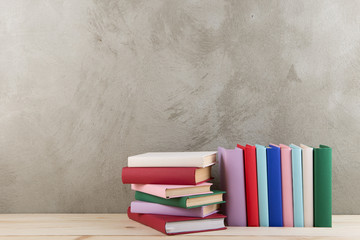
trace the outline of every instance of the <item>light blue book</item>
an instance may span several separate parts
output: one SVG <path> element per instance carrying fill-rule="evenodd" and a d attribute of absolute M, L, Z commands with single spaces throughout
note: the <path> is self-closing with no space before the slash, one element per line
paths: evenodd
<path fill-rule="evenodd" d="M 263 227 L 269 227 L 269 223 L 268 202 L 268 193 L 267 172 L 266 151 L 266 147 L 261 145 L 256 144 L 256 153 L 257 169 L 258 191 L 259 214 L 259 218 L 260 226 Z"/>
<path fill-rule="evenodd" d="M 292 169 L 293 191 L 293 198 L 294 220 L 294 227 L 304 227 L 304 217 L 303 196 L 303 189 L 302 168 L 302 149 L 294 144 L 290 144 L 289 146 L 291 147 L 292 151 Z"/>

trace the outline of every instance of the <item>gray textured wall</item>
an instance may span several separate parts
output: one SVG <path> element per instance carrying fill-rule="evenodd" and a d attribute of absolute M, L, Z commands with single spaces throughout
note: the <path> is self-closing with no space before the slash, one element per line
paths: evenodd
<path fill-rule="evenodd" d="M 333 147 L 333 209 L 336 214 L 360 214 L 359 162 L 360 118 L 360 1 L 155 1 L 23 0 L 19 1 L 0 1 L 0 212 L 124 212 L 134 196 L 129 187 L 121 184 L 121 168 L 126 165 L 127 156 L 149 151 L 215 150 L 217 146 L 234 147 L 236 143 L 305 143 L 310 145 L 327 144 Z"/>

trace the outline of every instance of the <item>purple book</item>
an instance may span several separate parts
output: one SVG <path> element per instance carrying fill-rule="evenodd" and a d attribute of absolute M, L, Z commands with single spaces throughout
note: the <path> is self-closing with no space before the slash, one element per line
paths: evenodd
<path fill-rule="evenodd" d="M 225 149 L 219 146 L 218 151 L 218 158 L 220 173 L 220 178 L 221 190 L 227 191 L 223 199 L 227 202 L 223 206 L 224 210 L 224 214 L 227 215 L 227 222 L 228 226 L 247 226 L 246 213 L 246 203 L 245 188 L 244 169 L 243 150 L 239 148 L 231 149 Z"/>
<path fill-rule="evenodd" d="M 155 203 L 140 201 L 136 200 L 136 201 L 131 202 L 131 212 L 134 213 L 150 214 L 171 215 L 177 216 L 194 217 L 200 217 L 202 218 L 210 215 L 219 211 L 220 206 L 217 204 L 210 205 L 193 208 L 188 209 L 170 206 Z"/>

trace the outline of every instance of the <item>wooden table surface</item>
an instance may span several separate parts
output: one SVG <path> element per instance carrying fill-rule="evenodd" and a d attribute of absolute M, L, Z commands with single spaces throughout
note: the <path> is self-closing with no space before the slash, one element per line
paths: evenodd
<path fill-rule="evenodd" d="M 29 239 L 51 239 L 66 240 L 83 239 L 92 240 L 103 239 L 107 240 L 120 239 L 157 239 L 161 238 L 182 239 L 244 239 L 327 239 L 335 238 L 360 239 L 360 216 L 356 215 L 333 215 L 333 228 L 258 228 L 230 227 L 226 230 L 200 233 L 172 236 L 167 236 L 155 230 L 128 219 L 125 214 L 2 214 L 0 217 L 0 240 L 7 239 L 20 239 L 24 240 Z"/>

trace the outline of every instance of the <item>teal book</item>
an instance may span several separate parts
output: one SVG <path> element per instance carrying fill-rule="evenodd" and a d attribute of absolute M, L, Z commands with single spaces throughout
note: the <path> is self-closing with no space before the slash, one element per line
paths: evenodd
<path fill-rule="evenodd" d="M 321 144 L 319 148 L 313 148 L 313 162 L 314 160 L 313 170 L 314 176 L 313 174 L 314 182 L 313 188 L 314 194 L 314 227 L 332 227 L 332 149 L 329 147 Z"/>
<path fill-rule="evenodd" d="M 224 191 L 213 190 L 213 193 L 204 194 L 187 196 L 180 197 L 167 199 L 141 192 L 137 191 L 135 193 L 135 199 L 138 200 L 142 201 L 156 203 L 171 206 L 185 208 L 193 208 L 214 204 L 218 204 L 225 203 L 225 201 L 223 201 L 223 194 L 226 192 Z"/>
<path fill-rule="evenodd" d="M 302 149 L 294 144 L 290 144 L 291 149 L 292 169 L 293 191 L 293 207 L 294 227 L 304 227 L 304 218 L 303 195 L 303 186 L 302 163 Z"/>
<path fill-rule="evenodd" d="M 256 154 L 257 170 L 257 174 L 258 180 L 257 178 L 258 188 L 258 193 L 259 215 L 259 219 L 260 227 L 269 227 L 269 222 L 268 201 L 268 194 L 267 169 L 266 148 L 265 146 L 260 145 L 256 144 Z"/>

